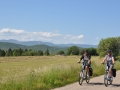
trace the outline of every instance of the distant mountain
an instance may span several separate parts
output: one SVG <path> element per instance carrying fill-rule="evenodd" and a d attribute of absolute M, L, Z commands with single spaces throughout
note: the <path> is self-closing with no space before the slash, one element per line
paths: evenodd
<path fill-rule="evenodd" d="M 85 44 L 56 44 L 56 46 L 65 47 L 77 46 L 83 48 L 91 48 L 89 47 L 97 48 L 97 45 L 93 45 Z"/>
<path fill-rule="evenodd" d="M 54 46 L 42 45 L 35 45 L 33 46 L 28 46 L 28 49 L 39 50 L 41 50 L 46 51 L 47 49 L 51 52 L 53 53 L 57 53 L 58 51 L 63 50 L 65 52 L 67 52 L 68 48 L 69 47 L 58 47 Z"/>
<path fill-rule="evenodd" d="M 54 46 L 54 44 L 52 43 L 39 41 L 19 41 L 12 39 L 8 39 L 10 40 L 0 40 L 0 42 L 6 42 L 18 44 L 23 45 L 29 46 L 38 45 L 44 44 L 50 46 Z"/>
<path fill-rule="evenodd" d="M 10 48 L 12 49 L 16 49 L 20 48 L 25 49 L 28 47 L 24 45 L 21 45 L 17 44 L 6 42 L 0 42 L 0 49 L 7 50 Z"/>
<path fill-rule="evenodd" d="M 89 47 L 97 48 L 97 45 L 81 44 L 54 44 L 49 42 L 35 41 L 19 41 L 12 39 L 8 40 L 0 40 L 0 42 L 6 42 L 13 43 L 21 45 L 29 46 L 40 45 L 45 45 L 55 47 L 66 47 L 77 46 L 83 48 L 91 48 Z"/>
<path fill-rule="evenodd" d="M 61 50 L 64 50 L 62 51 L 67 52 L 67 49 L 69 48 L 65 48 L 54 46 L 54 47 L 41 44 L 41 45 L 25 46 L 25 45 L 16 44 L 7 42 L 0 42 L 0 49 L 7 50 L 10 48 L 13 49 L 17 49 L 21 48 L 22 49 L 26 49 L 30 50 L 31 49 L 36 51 L 39 50 L 43 50 L 44 52 L 48 49 L 50 52 L 51 53 L 56 53 Z"/>

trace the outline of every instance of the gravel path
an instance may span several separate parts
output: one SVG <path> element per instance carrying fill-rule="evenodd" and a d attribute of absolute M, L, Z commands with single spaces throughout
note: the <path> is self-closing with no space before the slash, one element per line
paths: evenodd
<path fill-rule="evenodd" d="M 98 77 L 96 77 L 92 79 L 91 79 L 89 84 L 86 84 L 85 80 L 82 85 L 81 87 L 78 82 L 68 85 L 66 85 L 66 86 L 54 89 L 52 90 L 120 90 L 120 70 L 116 72 L 116 76 L 113 80 L 113 84 L 112 85 L 108 85 L 108 87 L 105 87 L 104 82 L 104 76 L 103 75 Z"/>

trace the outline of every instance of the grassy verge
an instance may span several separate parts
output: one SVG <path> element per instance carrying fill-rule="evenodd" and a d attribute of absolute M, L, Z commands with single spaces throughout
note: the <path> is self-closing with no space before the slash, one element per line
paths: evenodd
<path fill-rule="evenodd" d="M 42 57 L 42 59 L 37 57 L 36 56 L 33 61 L 33 58 L 29 58 L 30 61 L 24 61 L 28 59 L 25 58 L 26 57 L 22 57 L 23 60 L 24 58 L 26 59 L 19 62 L 15 60 L 10 62 L 10 60 L 8 64 L 8 61 L 0 64 L 6 64 L 5 68 L 3 65 L 3 69 L 1 69 L 1 70 L 2 73 L 0 74 L 1 78 L 0 83 L 0 90 L 50 90 L 50 89 L 66 85 L 67 84 L 72 83 L 78 81 L 78 74 L 80 70 L 80 65 L 76 63 L 78 57 L 76 56 L 72 56 L 74 57 Z M 98 57 L 94 57 L 93 60 L 92 65 L 93 71 L 94 73 L 92 77 L 98 76 L 104 74 L 105 66 L 100 64 L 100 60 Z M 115 67 L 118 70 L 120 70 L 120 62 L 116 62 Z M 8 74 L 7 76 L 5 72 L 8 72 Z M 3 72 L 2 71 L 2 70 L 6 70 Z M 13 60 L 13 58 L 11 59 Z M 18 57 L 17 59 L 19 59 Z M 39 60 L 36 60 L 37 59 Z M 49 61 L 50 60 L 52 61 Z M 33 65 L 34 64 L 36 65 Z M 7 67 L 9 68 L 6 68 Z"/>

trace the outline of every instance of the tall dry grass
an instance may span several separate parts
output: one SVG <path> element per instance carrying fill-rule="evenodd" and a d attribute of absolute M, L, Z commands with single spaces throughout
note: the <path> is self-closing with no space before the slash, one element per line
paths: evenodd
<path fill-rule="evenodd" d="M 78 64 L 77 63 L 79 56 L 43 56 L 41 57 L 10 57 L 0 58 L 0 90 L 47 90 L 58 87 L 63 86 L 67 84 L 72 83 L 78 81 L 78 75 L 81 66 Z M 92 57 L 92 63 L 93 73 L 93 77 L 98 76 L 104 74 L 105 66 L 100 64 L 101 60 L 99 57 Z M 120 69 L 120 62 L 116 62 L 115 67 L 116 69 Z"/>

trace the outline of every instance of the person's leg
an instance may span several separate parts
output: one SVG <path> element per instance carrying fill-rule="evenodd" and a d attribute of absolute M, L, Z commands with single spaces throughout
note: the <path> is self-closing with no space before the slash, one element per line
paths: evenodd
<path fill-rule="evenodd" d="M 106 64 L 106 71 L 109 71 L 109 66 L 110 65 Z M 106 72 L 107 78 L 109 78 L 109 74 L 108 76 Z"/>
<path fill-rule="evenodd" d="M 85 65 L 83 63 L 82 68 L 83 71 L 85 69 Z"/>
<path fill-rule="evenodd" d="M 107 64 L 106 66 L 106 71 L 108 71 L 109 70 L 109 66 Z"/>
<path fill-rule="evenodd" d="M 83 62 L 82 67 L 82 71 L 85 70 L 85 64 Z M 83 75 L 85 79 L 85 72 L 83 72 Z"/>
<path fill-rule="evenodd" d="M 90 67 L 86 66 L 86 70 L 89 77 L 89 68 Z"/>
<path fill-rule="evenodd" d="M 110 65 L 109 71 L 110 73 L 110 77 L 114 76 L 113 75 L 113 72 L 112 71 L 113 65 Z"/>

